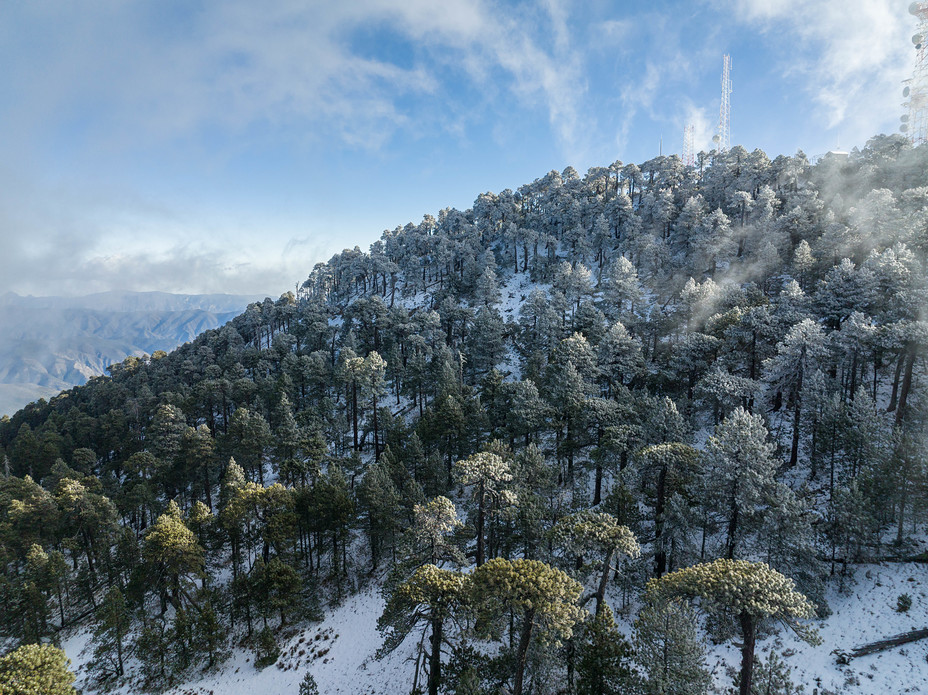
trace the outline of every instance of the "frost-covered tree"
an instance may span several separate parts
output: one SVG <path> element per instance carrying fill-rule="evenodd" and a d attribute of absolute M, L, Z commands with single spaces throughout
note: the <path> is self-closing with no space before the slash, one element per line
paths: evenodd
<path fill-rule="evenodd" d="M 825 334 L 819 325 L 810 319 L 804 319 L 789 330 L 784 338 L 777 346 L 777 354 L 764 362 L 766 379 L 776 394 L 785 394 L 792 404 L 793 416 L 789 467 L 794 466 L 798 460 L 803 383 L 826 353 Z"/>
<path fill-rule="evenodd" d="M 508 381 L 501 384 L 500 390 L 504 403 L 503 424 L 513 446 L 517 438 L 523 437 L 527 446 L 530 442 L 533 434 L 543 425 L 547 407 L 545 403 L 540 397 L 538 388 L 532 380 L 522 380 L 518 381 Z"/>
<path fill-rule="evenodd" d="M 298 695 L 320 695 L 317 683 L 311 673 L 307 671 L 300 683 Z"/>
<path fill-rule="evenodd" d="M 814 605 L 795 589 L 793 581 L 763 563 L 757 563 L 741 560 L 720 559 L 713 562 L 701 564 L 672 572 L 659 579 L 652 579 L 648 584 L 648 596 L 655 604 L 678 597 L 699 598 L 704 610 L 723 613 L 737 620 L 741 635 L 740 695 L 751 695 L 757 627 L 760 620 L 771 619 L 784 622 L 795 630 L 805 640 L 814 643 L 819 639 L 812 629 L 795 623 L 797 619 L 810 618 L 815 615 Z"/>
<path fill-rule="evenodd" d="M 150 568 L 155 585 L 166 599 L 178 610 L 193 603 L 194 580 L 202 576 L 204 565 L 204 550 L 199 544 L 194 534 L 184 523 L 182 512 L 172 500 L 165 513 L 158 517 L 155 524 L 149 528 L 145 536 L 143 555 Z"/>
<path fill-rule="evenodd" d="M 378 621 L 378 627 L 384 635 L 385 642 L 380 654 L 394 650 L 417 625 L 422 624 L 426 630 L 430 630 L 428 650 L 424 656 L 428 666 L 427 686 L 429 695 L 437 695 L 442 683 L 441 655 L 445 639 L 445 625 L 459 605 L 465 598 L 466 576 L 459 572 L 441 569 L 430 563 L 417 569 L 410 578 L 397 586 L 389 595 L 382 615 Z M 418 684 L 413 682 L 413 692 Z M 417 655 L 417 677 L 419 655 Z"/>
<path fill-rule="evenodd" d="M 636 657 L 644 672 L 642 691 L 648 695 L 706 695 L 711 684 L 711 677 L 706 666 L 707 650 L 698 630 L 695 616 L 691 608 L 679 599 L 648 605 L 641 609 L 633 626 L 633 641 Z"/>
<path fill-rule="evenodd" d="M 814 267 L 816 260 L 813 255 L 810 245 L 804 238 L 796 248 L 793 257 L 792 262 L 796 277 L 801 287 L 807 287 L 807 278 Z"/>
<path fill-rule="evenodd" d="M 641 300 L 643 292 L 636 267 L 625 256 L 621 256 L 611 263 L 606 274 L 603 292 L 603 311 L 609 317 L 621 320 L 633 316 L 637 305 Z"/>
<path fill-rule="evenodd" d="M 659 577 L 666 571 L 669 553 L 672 549 L 664 537 L 664 530 L 667 502 L 674 494 L 685 493 L 687 485 L 692 484 L 699 467 L 699 453 L 691 446 L 677 442 L 670 442 L 648 446 L 635 453 L 635 468 L 650 498 L 653 494 L 655 575 Z"/>
<path fill-rule="evenodd" d="M 513 502 L 515 498 L 507 488 L 512 479 L 509 462 L 492 452 L 480 452 L 460 461 L 454 465 L 455 480 L 463 487 L 472 487 L 472 498 L 476 507 L 476 563 L 478 567 L 483 564 L 485 557 L 485 529 L 488 518 L 497 513 L 499 509 Z"/>
<path fill-rule="evenodd" d="M 773 457 L 774 447 L 768 440 L 768 432 L 761 418 L 738 408 L 716 428 L 714 436 L 709 438 L 704 451 L 705 466 L 702 477 L 707 503 L 721 515 L 725 528 L 724 555 L 729 559 L 735 558 L 746 528 L 754 525 L 775 484 L 774 476 L 777 465 Z"/>
<path fill-rule="evenodd" d="M 412 551 L 415 558 L 424 558 L 428 564 L 440 565 L 447 562 L 458 565 L 463 564 L 464 559 L 462 553 L 450 539 L 453 533 L 464 525 L 457 519 L 457 512 L 452 501 L 445 497 L 439 495 L 425 504 L 415 504 L 414 509 L 414 521 L 408 532 L 412 540 L 416 544 Z"/>
<path fill-rule="evenodd" d="M 70 661 L 62 650 L 50 644 L 25 644 L 0 658 L 0 695 L 75 695 L 77 691 L 72 687 L 75 677 L 68 668 Z"/>
<path fill-rule="evenodd" d="M 843 258 L 841 263 L 831 269 L 820 282 L 815 294 L 815 302 L 819 312 L 829 327 L 837 330 L 855 311 L 868 314 L 874 302 L 875 280 L 873 272 L 867 267 L 857 267 L 849 258 Z"/>
<path fill-rule="evenodd" d="M 560 570 L 537 560 L 493 558 L 473 571 L 470 587 L 477 611 L 475 627 L 478 635 L 491 635 L 501 622 L 509 624 L 516 646 L 512 691 L 513 695 L 522 695 L 529 646 L 537 633 L 543 632 L 569 640 L 576 625 L 582 620 L 583 612 L 577 605 L 583 586 Z"/>
<path fill-rule="evenodd" d="M 598 366 L 601 374 L 607 383 L 610 394 L 619 386 L 625 386 L 631 383 L 644 367 L 640 340 L 631 336 L 621 322 L 617 321 L 608 330 L 598 345 Z"/>
<path fill-rule="evenodd" d="M 640 553 L 640 547 L 634 535 L 628 527 L 618 523 L 614 516 L 608 513 L 585 510 L 560 518 L 553 530 L 553 535 L 559 544 L 580 558 L 587 552 L 593 551 L 602 564 L 598 585 L 591 597 L 595 597 L 597 616 L 605 607 L 605 593 L 609 577 L 617 569 L 611 564 L 618 553 L 635 559 Z"/>

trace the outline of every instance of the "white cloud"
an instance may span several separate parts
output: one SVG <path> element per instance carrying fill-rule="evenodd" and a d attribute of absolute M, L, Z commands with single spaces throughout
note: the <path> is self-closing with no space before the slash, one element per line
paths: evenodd
<path fill-rule="evenodd" d="M 789 32 L 782 42 L 792 47 L 780 68 L 786 77 L 802 79 L 804 89 L 823 115 L 824 125 L 839 130 L 857 141 L 872 135 L 875 128 L 891 126 L 901 111 L 901 81 L 911 74 L 915 55 L 908 38 L 916 25 L 900 0 L 822 0 L 809 1 L 789 0 L 740 0 L 726 3 L 739 21 L 760 27 L 776 38 L 784 28 Z"/>
<path fill-rule="evenodd" d="M 573 34 L 568 3 L 546 0 L 541 11 L 533 4 L 503 5 L 491 0 L 445 0 L 439 8 L 432 0 L 279 1 L 258 4 L 245 0 L 172 5 L 107 2 L 79 6 L 38 1 L 5 7 L 0 29 L 0 87 L 0 184 L 6 184 L 0 203 L 0 288 L 37 293 L 102 290 L 111 286 L 208 291 L 219 288 L 262 291 L 272 277 L 304 276 L 314 262 L 328 258 L 327 243 L 291 246 L 288 253 L 249 264 L 235 264 L 236 252 L 254 259 L 255 248 L 225 248 L 218 242 L 189 246 L 185 239 L 248 235 L 189 202 L 161 201 L 129 172 L 137 169 L 159 184 L 165 174 L 134 161 L 148 152 L 167 152 L 168 163 L 153 156 L 168 174 L 193 166 L 191 177 L 217 175 L 208 185 L 221 188 L 226 163 L 249 149 L 262 155 L 268 139 L 291 148 L 335 141 L 354 149 L 377 151 L 402 131 L 414 138 L 431 128 L 465 139 L 468 124 L 485 116 L 486 107 L 514 102 L 546 114 L 563 152 L 582 149 L 579 111 L 585 92 L 582 45 Z M 254 235 L 284 245 L 296 226 L 272 223 Z M 484 103 L 471 103 L 459 97 L 462 92 L 486 94 Z"/>
<path fill-rule="evenodd" d="M 683 107 L 683 125 L 694 125 L 694 142 L 695 152 L 704 151 L 708 152 L 715 146 L 711 139 L 715 135 L 717 124 L 717 115 L 713 116 L 709 114 L 705 108 L 698 106 L 689 100 L 685 100 Z"/>
<path fill-rule="evenodd" d="M 570 32 L 567 7 L 556 0 L 546 0 L 543 15 L 531 6 L 504 8 L 490 2 L 449 0 L 438 7 L 426 0 L 354 0 L 342 3 L 281 1 L 257 4 L 242 0 L 211 4 L 159 26 L 157 13 L 143 5 L 118 3 L 68 7 L 52 14 L 44 6 L 20 5 L 11 24 L 56 39 L 51 45 L 30 46 L 26 40 L 9 48 L 21 53 L 8 66 L 20 88 L 14 110 L 20 126 L 85 106 L 105 111 L 107 138 L 184 138 L 203 128 L 222 127 L 241 133 L 254 124 L 323 128 L 357 147 L 378 148 L 400 127 L 419 128 L 419 114 L 400 103 L 405 96 L 430 96 L 442 90 L 442 70 L 462 70 L 475 81 L 502 71 L 514 96 L 532 102 L 540 97 L 556 132 L 567 144 L 575 138 L 577 97 L 583 94 L 581 59 Z M 412 62 L 387 55 L 363 38 L 386 28 L 411 44 Z"/>

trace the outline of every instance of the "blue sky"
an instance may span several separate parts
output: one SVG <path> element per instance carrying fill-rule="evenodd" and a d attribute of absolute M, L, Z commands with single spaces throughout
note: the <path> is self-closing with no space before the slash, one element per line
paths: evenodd
<path fill-rule="evenodd" d="M 722 54 L 732 54 L 732 142 L 775 155 L 862 146 L 871 135 L 898 130 L 902 84 L 912 70 L 914 21 L 906 0 L 705 0 L 641 2 L 618 0 L 499 2 L 488 0 L 343 0 L 336 2 L 155 0 L 131 3 L 112 0 L 85 2 L 0 2 L 0 293 L 71 294 L 115 289 L 280 294 L 305 278 L 313 264 L 348 246 L 367 247 L 381 232 L 450 206 L 467 208 L 479 192 L 517 187 L 554 170 L 643 161 L 656 155 L 662 138 L 664 153 L 681 152 L 684 124 L 696 125 L 697 149 L 709 149 L 718 117 Z"/>

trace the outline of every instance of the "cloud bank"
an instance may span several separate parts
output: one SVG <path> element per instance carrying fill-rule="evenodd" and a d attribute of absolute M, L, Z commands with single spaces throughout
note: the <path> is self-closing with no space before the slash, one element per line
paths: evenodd
<path fill-rule="evenodd" d="M 718 72 L 722 52 L 733 51 L 738 80 L 765 79 L 784 93 L 804 95 L 790 114 L 766 113 L 759 129 L 796 130 L 781 124 L 793 117 L 851 145 L 860 143 L 899 116 L 900 82 L 911 69 L 911 17 L 889 0 L 708 0 L 633 6 L 603 2 L 468 0 L 390 0 L 154 3 L 101 2 L 81 5 L 40 0 L 5 5 L 0 29 L 0 171 L 0 292 L 77 293 L 110 289 L 269 292 L 304 278 L 313 264 L 345 246 L 366 245 L 385 226 L 401 224 L 448 205 L 446 186 L 423 206 L 409 191 L 460 176 L 483 182 L 507 165 L 514 187 L 557 166 L 584 167 L 622 159 L 639 162 L 657 154 L 659 138 L 666 153 L 681 150 L 683 124 L 696 124 L 696 148 L 710 148 L 718 110 Z M 761 136 L 742 127 L 735 139 L 749 147 Z M 772 48 L 762 59 L 744 55 L 762 43 Z"/>

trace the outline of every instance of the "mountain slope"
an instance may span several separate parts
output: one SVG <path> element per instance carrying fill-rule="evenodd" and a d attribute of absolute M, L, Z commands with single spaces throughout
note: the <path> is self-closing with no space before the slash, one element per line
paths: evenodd
<path fill-rule="evenodd" d="M 892 677 L 924 679 L 925 662 L 900 663 L 900 651 L 838 669 L 828 655 L 928 618 L 915 574 L 925 546 L 928 306 L 928 150 L 880 136 L 844 161 L 778 157 L 732 148 L 698 170 L 667 156 L 636 165 L 553 172 L 515 191 L 481 194 L 468 211 L 449 210 L 387 233 L 366 252 L 352 248 L 315 267 L 298 293 L 249 305 L 245 312 L 164 356 L 126 361 L 101 378 L 0 421 L 0 441 L 11 475 L 0 480 L 0 607 L 9 618 L 0 629 L 9 640 L 36 641 L 76 626 L 95 629 L 99 657 L 88 666 L 87 690 L 115 683 L 126 689 L 291 689 L 312 654 L 325 688 L 386 690 L 441 663 L 444 691 L 496 692 L 526 683 L 534 695 L 560 692 L 607 666 L 617 680 L 633 668 L 661 676 L 651 649 L 603 654 L 638 627 L 653 581 L 696 565 L 751 567 L 763 577 L 755 606 L 762 616 L 788 599 L 821 631 L 826 644 L 802 646 L 736 602 L 739 591 L 709 586 L 696 608 L 721 608 L 698 620 L 679 607 L 672 626 L 651 621 L 650 630 L 687 641 L 685 682 L 728 687 L 739 644 L 780 652 L 807 688 L 833 689 L 874 662 L 893 663 Z M 120 639 L 137 666 L 113 663 L 113 639 Z M 377 643 L 400 648 L 385 663 L 368 660 Z M 122 609 L 127 630 L 116 635 L 107 623 Z M 279 670 L 251 672 L 256 661 L 282 664 Z M 381 617 L 380 589 L 390 600 Z"/>
<path fill-rule="evenodd" d="M 120 362 L 128 356 L 139 356 L 161 350 L 167 351 L 193 339 L 203 331 L 220 326 L 242 311 L 246 305 L 258 297 L 225 295 L 173 295 L 166 293 L 144 293 L 112 292 L 78 297 L 22 297 L 9 293 L 0 297 L 0 414 L 11 414 L 27 403 L 40 397 L 47 398 L 62 390 L 85 383 L 88 378 L 103 375 L 111 364 Z"/>

